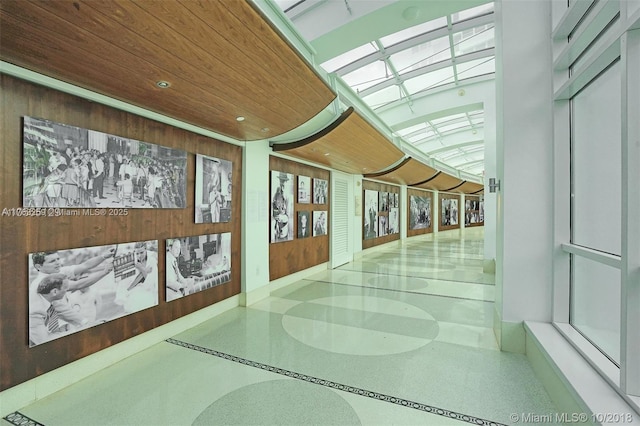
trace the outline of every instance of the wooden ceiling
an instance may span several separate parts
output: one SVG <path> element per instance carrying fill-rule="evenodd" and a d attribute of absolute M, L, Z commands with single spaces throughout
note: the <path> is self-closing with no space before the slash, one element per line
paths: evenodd
<path fill-rule="evenodd" d="M 333 101 L 335 94 L 294 49 L 281 37 L 249 2 L 236 0 L 222 1 L 166 0 L 162 1 L 84 0 L 31 1 L 21 0 L 1 0 L 0 5 L 0 58 L 4 61 L 242 141 L 270 138 L 287 132 L 308 121 Z M 159 89 L 155 83 L 162 80 L 171 83 L 168 89 Z M 239 115 L 246 118 L 241 122 L 235 120 Z"/>
<path fill-rule="evenodd" d="M 400 166 L 382 174 L 366 174 L 364 178 L 375 178 L 375 179 L 391 183 L 403 185 L 410 185 L 425 181 L 431 178 L 438 173 L 436 170 L 410 157 L 407 161 L 403 162 Z"/>
<path fill-rule="evenodd" d="M 345 172 L 359 175 L 384 170 L 399 162 L 404 156 L 403 152 L 398 148 L 360 115 L 350 107 L 330 126 L 315 135 L 300 141 L 287 144 L 275 144 L 271 146 L 274 151 L 280 151 L 292 156 Z"/>

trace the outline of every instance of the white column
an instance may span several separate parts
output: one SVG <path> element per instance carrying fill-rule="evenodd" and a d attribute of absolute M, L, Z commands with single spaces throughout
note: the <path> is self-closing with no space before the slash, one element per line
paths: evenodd
<path fill-rule="evenodd" d="M 240 302 L 244 305 L 248 305 L 269 295 L 260 293 L 260 288 L 265 288 L 269 283 L 269 178 L 269 156 L 271 151 L 267 141 L 253 141 L 245 143 L 243 159 L 243 186 L 242 225 L 242 270 L 241 291 L 243 297 Z"/>
<path fill-rule="evenodd" d="M 488 183 L 489 177 L 497 177 L 496 136 L 496 110 L 495 95 L 485 98 L 484 105 L 484 143 L 484 154 L 485 168 L 484 179 L 485 183 L 484 192 L 484 258 L 483 267 L 484 271 L 488 273 L 495 272 L 496 246 L 496 193 L 489 193 Z"/>
<path fill-rule="evenodd" d="M 496 252 L 496 331 L 503 350 L 524 353 L 524 320 L 551 321 L 552 245 L 553 206 L 552 191 L 552 134 L 552 59 L 550 38 L 551 30 L 551 9 L 549 0 L 524 1 L 518 0 L 497 0 L 496 5 L 496 129 L 497 177 L 501 183 L 500 192 L 496 193 L 496 225 L 497 229 Z"/>

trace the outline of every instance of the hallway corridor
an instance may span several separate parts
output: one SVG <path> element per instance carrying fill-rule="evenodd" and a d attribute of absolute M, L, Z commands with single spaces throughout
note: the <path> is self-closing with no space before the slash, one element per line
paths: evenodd
<path fill-rule="evenodd" d="M 3 420 L 3 424 L 24 424 L 22 416 L 44 425 L 210 425 L 221 424 L 264 425 L 377 425 L 526 424 L 526 416 L 554 416 L 555 408 L 524 355 L 499 352 L 492 329 L 495 276 L 482 273 L 483 255 L 482 230 L 470 229 L 464 238 L 429 240 L 415 237 L 402 246 L 386 246 L 338 268 L 320 273 L 273 292 L 270 297 L 247 308 L 237 307 L 118 363 L 66 389 L 22 409 Z"/>

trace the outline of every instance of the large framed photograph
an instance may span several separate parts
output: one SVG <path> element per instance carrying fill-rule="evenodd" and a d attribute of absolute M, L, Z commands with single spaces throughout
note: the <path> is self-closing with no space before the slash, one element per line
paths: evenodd
<path fill-rule="evenodd" d="M 379 211 L 388 211 L 388 206 L 389 194 L 386 192 L 379 192 Z"/>
<path fill-rule="evenodd" d="M 227 160 L 200 155 L 196 155 L 196 168 L 195 191 L 196 208 L 195 211 L 195 223 L 212 223 L 229 222 L 231 218 L 232 190 L 232 162 Z"/>
<path fill-rule="evenodd" d="M 376 238 L 378 234 L 378 204 L 379 200 L 378 195 L 378 191 L 372 190 L 365 190 L 365 200 L 364 223 L 364 229 L 363 231 L 364 239 L 369 239 Z"/>
<path fill-rule="evenodd" d="M 73 208 L 99 207 L 154 208 L 186 208 L 186 152 L 150 143 L 71 126 L 33 117 L 24 117 L 23 130 L 23 207 L 50 207 Z"/>
<path fill-rule="evenodd" d="M 386 216 L 380 215 L 378 218 L 379 222 L 378 231 L 378 236 L 384 236 L 388 235 L 388 217 Z"/>
<path fill-rule="evenodd" d="M 318 236 L 327 235 L 327 219 L 328 211 L 313 211 L 313 235 L 314 237 Z"/>
<path fill-rule="evenodd" d="M 328 181 L 323 179 L 313 178 L 313 204 L 327 204 L 328 196 Z"/>
<path fill-rule="evenodd" d="M 166 301 L 169 302 L 231 281 L 231 233 L 223 233 L 166 239 L 166 262 L 165 266 L 166 272 Z"/>
<path fill-rule="evenodd" d="M 294 236 L 294 227 L 293 223 L 294 217 L 294 175 L 279 171 L 271 171 L 271 235 L 270 242 L 273 243 L 292 240 Z"/>
<path fill-rule="evenodd" d="M 311 229 L 312 225 L 311 226 L 310 211 L 299 211 L 297 214 L 298 221 L 297 224 L 297 238 L 305 238 L 309 237 L 311 233 Z"/>
<path fill-rule="evenodd" d="M 410 229 L 414 230 L 418 229 L 431 228 L 431 196 L 420 196 L 410 195 L 410 204 L 409 208 L 410 212 Z"/>
<path fill-rule="evenodd" d="M 458 225 L 458 199 L 448 198 L 442 198 L 441 225 L 444 226 L 451 226 Z"/>
<path fill-rule="evenodd" d="M 309 204 L 311 201 L 311 178 L 307 176 L 298 176 L 298 182 L 297 193 L 298 195 L 297 202 L 303 204 Z"/>
<path fill-rule="evenodd" d="M 29 254 L 29 346 L 33 347 L 52 340 L 158 305 L 158 240 L 146 241 L 52 251 L 35 252 Z"/>

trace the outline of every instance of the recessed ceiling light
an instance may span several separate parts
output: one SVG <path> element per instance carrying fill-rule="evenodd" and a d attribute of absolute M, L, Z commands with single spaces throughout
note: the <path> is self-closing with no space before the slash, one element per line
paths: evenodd
<path fill-rule="evenodd" d="M 265 127 L 261 129 L 261 132 L 265 133 L 269 131 L 270 129 L 266 127 Z"/>
<path fill-rule="evenodd" d="M 243 116 L 240 116 L 236 117 L 236 120 L 239 122 L 241 122 L 245 120 L 245 117 Z"/>
<path fill-rule="evenodd" d="M 326 153 L 323 155 L 328 156 L 330 155 L 330 153 Z"/>
<path fill-rule="evenodd" d="M 162 88 L 166 88 L 170 87 L 170 83 L 166 81 L 157 81 L 156 84 L 157 87 Z"/>

